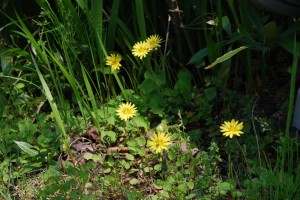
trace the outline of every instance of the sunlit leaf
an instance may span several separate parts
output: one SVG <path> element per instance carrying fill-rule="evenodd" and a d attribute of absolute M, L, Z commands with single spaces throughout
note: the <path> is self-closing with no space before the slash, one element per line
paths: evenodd
<path fill-rule="evenodd" d="M 98 155 L 87 152 L 88 153 L 86 153 L 82 156 L 87 160 L 100 161 L 101 160 L 101 156 L 99 153 Z"/>
<path fill-rule="evenodd" d="M 193 189 L 194 187 L 194 183 L 192 182 L 187 182 L 186 184 L 189 189 Z"/>
<path fill-rule="evenodd" d="M 33 149 L 34 147 L 28 143 L 20 141 L 14 141 L 23 151 L 27 153 L 31 156 L 34 156 L 38 155 L 39 152 Z"/>
<path fill-rule="evenodd" d="M 102 132 L 101 133 L 101 139 L 103 142 L 104 137 L 108 137 L 113 144 L 116 140 L 116 133 L 112 131 L 104 131 Z"/>
<path fill-rule="evenodd" d="M 145 137 L 139 137 L 134 140 L 136 141 L 138 145 L 142 147 L 143 146 L 145 146 L 146 142 L 146 141 Z"/>
<path fill-rule="evenodd" d="M 172 191 L 173 188 L 172 183 L 165 181 L 163 185 L 163 189 L 167 191 Z"/>
<path fill-rule="evenodd" d="M 130 160 L 134 160 L 135 159 L 133 155 L 126 153 L 125 155 L 126 159 Z"/>
<path fill-rule="evenodd" d="M 222 56 L 218 58 L 212 63 L 206 67 L 205 68 L 205 69 L 209 69 L 213 67 L 218 64 L 223 62 L 230 58 L 241 51 L 249 47 L 245 46 L 242 46 L 238 48 L 231 51 L 230 51 Z"/>
<path fill-rule="evenodd" d="M 130 184 L 133 185 L 137 185 L 139 182 L 139 180 L 135 178 L 134 178 L 130 180 Z"/>
<path fill-rule="evenodd" d="M 182 183 L 178 185 L 177 189 L 180 191 L 185 193 L 187 189 L 186 187 L 186 183 Z"/>
<path fill-rule="evenodd" d="M 144 118 L 146 117 L 140 116 L 135 116 L 132 120 L 132 124 L 133 122 L 136 127 L 141 127 L 147 129 L 149 128 L 149 122 Z"/>

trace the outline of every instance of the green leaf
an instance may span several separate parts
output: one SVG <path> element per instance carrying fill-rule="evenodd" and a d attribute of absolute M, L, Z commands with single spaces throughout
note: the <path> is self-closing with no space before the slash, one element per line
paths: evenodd
<path fill-rule="evenodd" d="M 222 19 L 222 27 L 227 34 L 231 37 L 232 37 L 232 34 L 230 21 L 228 17 L 229 16 L 223 16 Z"/>
<path fill-rule="evenodd" d="M 217 95 L 216 88 L 215 87 L 212 87 L 205 89 L 204 93 L 205 91 L 205 99 L 208 101 L 210 101 L 214 99 L 214 97 L 215 99 Z"/>
<path fill-rule="evenodd" d="M 114 157 L 110 156 L 108 158 L 107 164 L 112 167 L 113 167 L 115 163 L 113 158 Z"/>
<path fill-rule="evenodd" d="M 156 91 L 158 90 L 158 86 L 154 80 L 150 79 L 146 79 L 139 85 L 139 89 L 143 92 L 141 93 L 147 94 L 152 93 L 150 92 Z"/>
<path fill-rule="evenodd" d="M 25 87 L 25 84 L 23 83 L 17 83 L 15 87 L 19 89 L 21 89 Z"/>
<path fill-rule="evenodd" d="M 108 169 L 104 169 L 103 173 L 107 173 L 111 172 L 111 168 L 106 168 Z"/>
<path fill-rule="evenodd" d="M 171 198 L 170 197 L 169 193 L 166 191 L 162 191 L 162 196 L 166 198 L 167 199 Z"/>
<path fill-rule="evenodd" d="M 219 190 L 220 194 L 221 194 L 225 195 L 227 192 L 232 190 L 235 189 L 235 186 L 231 183 L 229 181 L 227 182 L 223 182 L 219 184 L 218 185 Z"/>
<path fill-rule="evenodd" d="M 135 140 L 139 146 L 143 147 L 144 145 L 145 147 L 146 141 L 145 137 L 139 137 L 135 139 Z"/>
<path fill-rule="evenodd" d="M 184 183 L 182 183 L 178 185 L 177 189 L 180 191 L 185 193 L 187 189 L 186 186 L 186 184 Z"/>
<path fill-rule="evenodd" d="M 212 63 L 206 67 L 205 68 L 205 69 L 209 69 L 213 67 L 218 64 L 223 62 L 230 58 L 241 51 L 249 47 L 245 46 L 242 46 L 238 48 L 231 51 L 230 51 L 222 56 L 218 58 Z"/>
<path fill-rule="evenodd" d="M 133 155 L 126 153 L 125 155 L 126 159 L 130 160 L 134 160 L 135 159 Z"/>
<path fill-rule="evenodd" d="M 133 185 L 137 185 L 139 182 L 139 180 L 135 178 L 134 178 L 130 180 L 130 184 Z"/>
<path fill-rule="evenodd" d="M 14 141 L 23 151 L 27 153 L 31 156 L 35 156 L 38 155 L 39 152 L 33 149 L 34 147 L 31 145 L 25 142 L 19 141 Z"/>
<path fill-rule="evenodd" d="M 103 141 L 103 139 L 105 136 L 109 137 L 110 140 L 113 144 L 116 140 L 116 133 L 112 131 L 103 131 L 101 135 L 101 141 Z"/>
<path fill-rule="evenodd" d="M 188 188 L 192 190 L 194 187 L 194 183 L 192 182 L 187 182 L 186 184 Z"/>
<path fill-rule="evenodd" d="M 208 55 L 208 49 L 206 48 L 204 48 L 202 49 L 197 52 L 192 56 L 187 64 L 197 64 L 202 62 L 204 58 Z"/>
<path fill-rule="evenodd" d="M 4 75 L 9 75 L 10 72 L 12 67 L 12 57 L 4 54 L 2 54 L 4 53 L 0 54 L 1 65 L 2 71 Z"/>
<path fill-rule="evenodd" d="M 163 185 L 163 189 L 167 191 L 172 191 L 173 188 L 172 183 L 165 181 Z"/>
<path fill-rule="evenodd" d="M 146 154 L 146 152 L 144 148 L 139 148 L 137 151 L 137 153 L 141 156 L 145 156 Z"/>
<path fill-rule="evenodd" d="M 151 167 L 145 167 L 144 170 L 144 172 L 148 173 L 149 172 L 154 169 Z"/>
<path fill-rule="evenodd" d="M 121 72 L 118 70 L 112 71 L 111 67 L 100 67 L 95 70 L 95 71 L 99 71 L 103 74 L 111 74 L 117 73 Z"/>
<path fill-rule="evenodd" d="M 190 71 L 186 69 L 183 69 L 179 71 L 177 77 L 177 81 L 174 87 L 174 89 L 179 91 L 188 90 L 191 88 L 192 80 L 192 75 Z"/>
<path fill-rule="evenodd" d="M 166 121 L 162 120 L 162 122 L 156 127 L 156 131 L 159 132 L 168 132 L 168 127 Z"/>
<path fill-rule="evenodd" d="M 87 160 L 92 159 L 93 155 L 94 154 L 87 152 L 89 153 L 86 153 L 82 156 Z"/>
<path fill-rule="evenodd" d="M 88 153 L 86 153 L 82 156 L 87 160 L 100 161 L 101 159 L 102 158 L 100 154 L 98 154 L 98 155 L 87 152 Z"/>
<path fill-rule="evenodd" d="M 144 118 L 146 117 L 140 116 L 135 116 L 132 120 L 132 124 L 133 122 L 135 126 L 138 127 L 144 128 L 147 129 L 149 128 L 149 122 Z"/>
<path fill-rule="evenodd" d="M 158 170 L 156 171 L 161 170 L 161 164 L 157 164 L 154 166 L 154 170 Z"/>
<path fill-rule="evenodd" d="M 175 158 L 175 155 L 173 151 L 168 151 L 168 157 L 171 161 L 172 160 Z"/>
<path fill-rule="evenodd" d="M 293 39 L 292 39 L 285 37 L 286 38 L 282 38 L 278 41 L 281 46 L 282 47 L 287 51 L 291 53 L 292 55 L 294 52 L 294 47 L 296 44 L 296 52 L 299 52 L 300 50 L 300 42 L 298 42 Z"/>
<path fill-rule="evenodd" d="M 136 141 L 132 140 L 129 140 L 125 143 L 130 147 L 137 147 L 137 145 Z"/>
<path fill-rule="evenodd" d="M 125 168 L 126 170 L 130 168 L 131 166 L 129 162 L 125 162 L 125 160 L 122 164 Z"/>
<path fill-rule="evenodd" d="M 265 37 L 267 41 L 271 41 L 276 38 L 278 31 L 277 25 L 275 21 L 272 21 L 264 25 L 264 29 Z"/>

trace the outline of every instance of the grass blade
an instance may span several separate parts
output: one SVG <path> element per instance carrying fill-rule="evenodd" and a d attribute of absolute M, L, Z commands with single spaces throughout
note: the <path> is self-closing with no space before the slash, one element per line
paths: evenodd
<path fill-rule="evenodd" d="M 209 69 L 213 67 L 218 64 L 223 62 L 230 58 L 241 51 L 249 47 L 246 46 L 242 46 L 229 52 L 218 58 L 212 63 L 206 67 L 205 68 L 205 69 Z"/>
<path fill-rule="evenodd" d="M 68 137 L 65 130 L 63 121 L 61 117 L 56 104 L 48 86 L 41 72 L 38 67 L 38 66 L 32 54 L 32 60 L 37 73 L 42 85 L 43 89 L 44 89 L 44 93 L 48 101 L 51 108 L 56 122 L 64 137 L 63 141 L 64 145 L 64 148 L 66 148 L 66 150 L 69 150 L 69 146 Z"/>
<path fill-rule="evenodd" d="M 136 13 L 136 16 L 138 24 L 139 31 L 140 33 L 140 37 L 141 35 L 142 39 L 145 39 L 147 37 L 146 30 L 145 19 L 144 15 L 143 0 L 137 0 L 135 1 L 136 11 L 135 9 Z"/>

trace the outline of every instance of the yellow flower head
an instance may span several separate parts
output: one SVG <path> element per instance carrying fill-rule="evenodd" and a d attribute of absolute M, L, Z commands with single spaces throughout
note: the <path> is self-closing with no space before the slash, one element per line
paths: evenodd
<path fill-rule="evenodd" d="M 150 50 L 149 44 L 147 42 L 143 41 L 139 42 L 136 42 L 138 43 L 134 44 L 132 51 L 132 54 L 135 56 L 139 57 L 141 60 L 143 57 L 147 57 L 146 56 Z"/>
<path fill-rule="evenodd" d="M 130 118 L 135 116 L 137 112 L 137 110 L 134 104 L 128 102 L 126 103 L 122 103 L 118 108 L 116 111 L 118 116 L 123 120 L 126 121 Z"/>
<path fill-rule="evenodd" d="M 148 43 L 149 47 L 152 51 L 154 49 L 156 50 L 159 46 L 160 48 L 160 42 L 161 44 L 162 40 L 159 35 L 153 35 L 149 36 L 146 40 L 146 43 Z"/>
<path fill-rule="evenodd" d="M 155 135 L 155 133 L 150 137 L 147 143 L 147 145 L 150 149 L 152 151 L 156 153 L 160 153 L 161 151 L 165 149 L 166 151 L 171 144 L 171 139 L 169 135 L 164 132 L 159 132 L 157 133 Z"/>
<path fill-rule="evenodd" d="M 243 122 L 239 123 L 233 119 L 230 121 L 225 121 L 220 127 L 221 130 L 220 131 L 224 133 L 222 134 L 226 137 L 230 137 L 231 139 L 234 135 L 239 136 L 241 136 L 239 135 L 244 133 L 240 130 L 242 130 L 244 126 L 243 127 Z"/>
<path fill-rule="evenodd" d="M 115 70 L 119 70 L 121 66 L 120 62 L 122 59 L 120 55 L 118 54 L 111 54 L 111 55 L 106 57 L 106 65 L 111 66 L 113 71 Z"/>

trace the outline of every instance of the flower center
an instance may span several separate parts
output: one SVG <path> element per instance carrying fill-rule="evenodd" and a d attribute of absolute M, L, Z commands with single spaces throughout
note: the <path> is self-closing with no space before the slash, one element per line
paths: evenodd
<path fill-rule="evenodd" d="M 131 114 L 131 109 L 127 108 L 124 108 L 123 113 L 123 114 L 127 115 Z"/>
<path fill-rule="evenodd" d="M 163 140 L 159 139 L 158 139 L 156 143 L 156 147 L 159 147 L 164 145 L 164 144 Z"/>
<path fill-rule="evenodd" d="M 232 124 L 229 128 L 230 133 L 231 132 L 235 132 L 236 130 L 236 126 L 232 126 Z"/>

